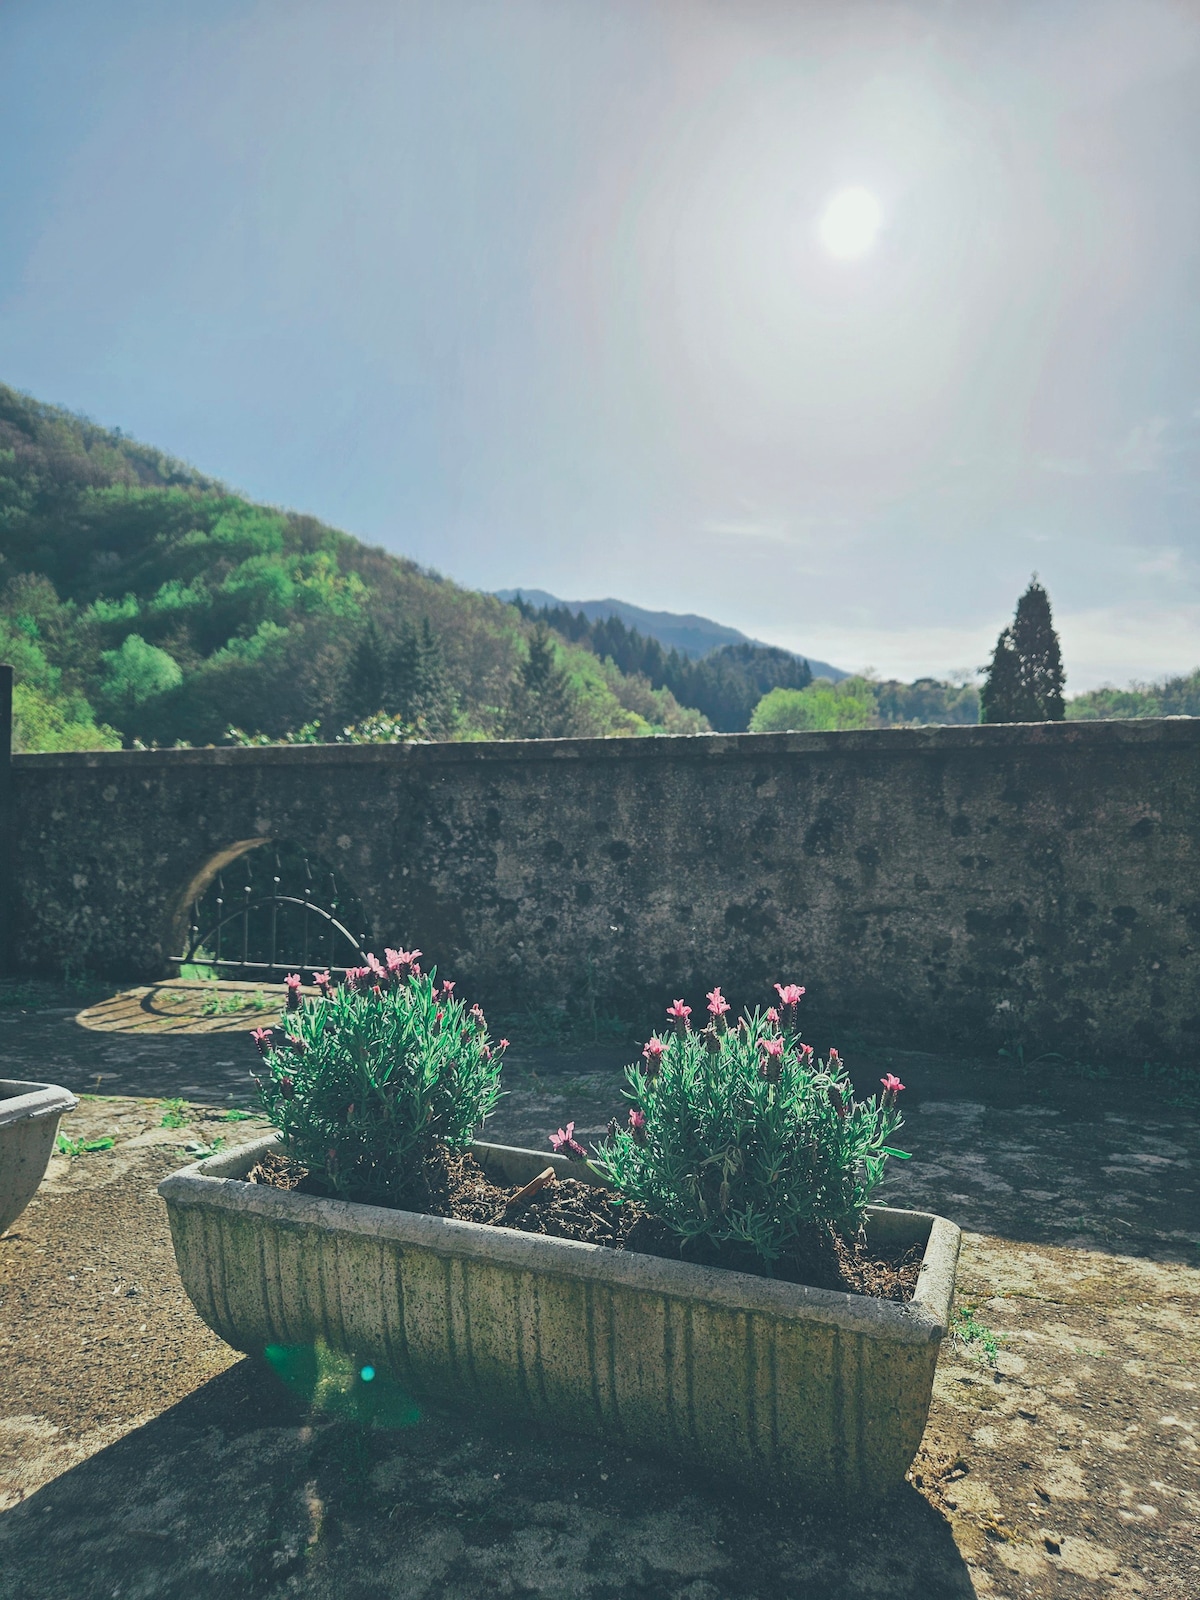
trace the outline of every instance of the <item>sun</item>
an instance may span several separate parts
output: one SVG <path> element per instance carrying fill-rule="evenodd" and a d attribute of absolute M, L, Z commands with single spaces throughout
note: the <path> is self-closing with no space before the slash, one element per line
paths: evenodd
<path fill-rule="evenodd" d="M 857 259 L 867 254 L 873 247 L 883 223 L 883 211 L 873 194 L 861 187 L 850 187 L 837 192 L 829 200 L 818 224 L 818 234 L 825 249 L 836 258 L 844 260 Z"/>

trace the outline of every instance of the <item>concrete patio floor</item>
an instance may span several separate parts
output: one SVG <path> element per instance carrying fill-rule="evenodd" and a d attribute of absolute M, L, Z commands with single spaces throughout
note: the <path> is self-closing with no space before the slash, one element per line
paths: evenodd
<path fill-rule="evenodd" d="M 976 1337 L 943 1349 L 929 1427 L 909 1484 L 890 1501 L 830 1519 L 805 1506 L 750 1500 L 687 1469 L 578 1438 L 568 1414 L 556 1430 L 504 1428 L 333 1374 L 316 1393 L 230 1351 L 197 1320 L 179 1286 L 156 1181 L 189 1159 L 185 1145 L 252 1136 L 258 1124 L 225 1120 L 229 1104 L 245 1104 L 249 1041 L 229 1035 L 89 1032 L 67 1012 L 0 1015 L 0 1074 L 119 1089 L 119 1097 L 86 1099 L 63 1127 L 71 1138 L 113 1137 L 113 1149 L 55 1159 L 38 1199 L 0 1242 L 0 1600 L 96 1600 L 199 1596 L 380 1600 L 384 1597 L 581 1596 L 591 1600 L 772 1600 L 776 1597 L 1152 1596 L 1192 1600 L 1200 1591 L 1200 1269 L 1195 1114 L 1120 1088 L 989 1063 L 884 1051 L 846 1051 L 863 1089 L 889 1068 L 904 1078 L 911 1162 L 892 1162 L 882 1199 L 939 1210 L 967 1228 L 957 1295 Z M 536 1147 L 568 1115 L 593 1137 L 619 1105 L 621 1046 L 514 1052 L 509 1087 L 488 1136 Z M 197 1100 L 183 1127 L 163 1127 L 161 1095 Z"/>

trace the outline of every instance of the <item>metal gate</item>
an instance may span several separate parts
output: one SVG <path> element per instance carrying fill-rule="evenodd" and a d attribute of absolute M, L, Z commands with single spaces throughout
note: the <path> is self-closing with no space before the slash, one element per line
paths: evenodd
<path fill-rule="evenodd" d="M 249 851 L 221 870 L 191 908 L 186 950 L 174 958 L 186 975 L 217 978 L 251 975 L 271 981 L 291 971 L 309 975 L 320 968 L 339 973 L 362 963 L 369 938 L 361 905 L 339 882 L 329 864 L 295 846 L 283 842 Z"/>

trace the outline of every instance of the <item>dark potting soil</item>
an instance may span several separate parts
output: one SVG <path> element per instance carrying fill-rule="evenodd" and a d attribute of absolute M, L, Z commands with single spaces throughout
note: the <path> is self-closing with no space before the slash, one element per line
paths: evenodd
<path fill-rule="evenodd" d="M 397 1206 L 402 1209 L 530 1232 L 767 1277 L 759 1258 L 745 1247 L 684 1242 L 666 1224 L 633 1201 L 615 1202 L 606 1190 L 586 1181 L 557 1177 L 525 1198 L 525 1191 L 495 1185 L 469 1152 L 437 1150 L 427 1159 L 418 1182 Z M 775 1262 L 772 1275 L 778 1280 L 904 1302 L 912 1299 L 923 1252 L 919 1245 L 884 1250 L 813 1227 L 801 1248 Z M 248 1173 L 246 1181 L 328 1197 L 330 1191 L 303 1167 L 277 1151 L 271 1151 Z"/>

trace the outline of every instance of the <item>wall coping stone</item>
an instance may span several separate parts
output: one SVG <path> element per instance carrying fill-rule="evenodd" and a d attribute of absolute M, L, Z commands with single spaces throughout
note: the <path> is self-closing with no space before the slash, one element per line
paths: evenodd
<path fill-rule="evenodd" d="M 388 745 L 313 745 L 29 753 L 12 756 L 14 771 L 90 769 L 129 772 L 159 767 L 326 766 L 414 766 L 418 768 L 465 764 L 576 760 L 629 761 L 757 759 L 781 757 L 928 755 L 933 756 L 1005 750 L 1031 755 L 1100 747 L 1200 745 L 1200 718 L 1182 717 L 1010 724 L 932 726 L 776 734 L 715 734 L 463 742 L 418 742 Z"/>

